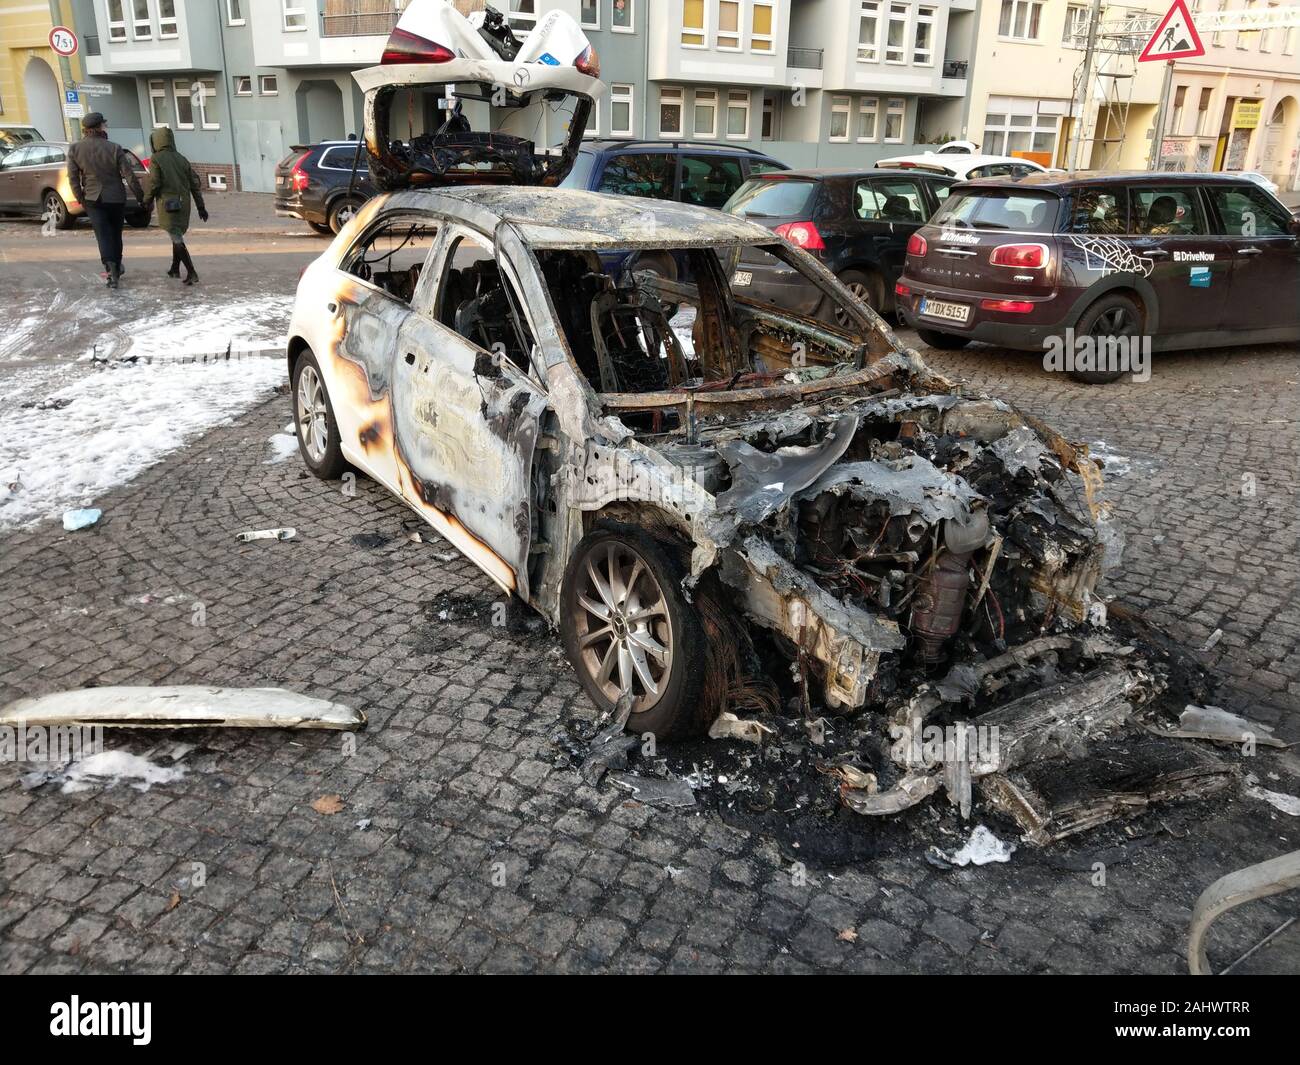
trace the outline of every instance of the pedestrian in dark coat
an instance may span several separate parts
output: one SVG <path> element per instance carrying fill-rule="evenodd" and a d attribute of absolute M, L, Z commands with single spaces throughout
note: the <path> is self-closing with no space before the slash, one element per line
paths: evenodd
<path fill-rule="evenodd" d="M 90 219 L 96 237 L 99 253 L 106 270 L 108 287 L 116 289 L 122 269 L 122 234 L 125 217 L 127 184 L 139 204 L 143 205 L 144 194 L 125 150 L 108 139 L 104 115 L 93 111 L 82 119 L 83 139 L 71 146 L 68 152 L 68 176 L 73 197 L 81 203 Z"/>
<path fill-rule="evenodd" d="M 192 197 L 201 221 L 207 222 L 209 216 L 204 203 L 199 178 L 187 158 L 176 150 L 173 131 L 165 126 L 153 130 L 150 139 L 152 152 L 149 164 L 151 180 L 151 197 L 157 201 L 158 226 L 167 232 L 172 242 L 172 263 L 167 273 L 169 277 L 180 277 L 180 264 L 185 264 L 187 272 L 183 284 L 194 285 L 199 279 L 184 240 L 190 221 L 190 201 Z"/>

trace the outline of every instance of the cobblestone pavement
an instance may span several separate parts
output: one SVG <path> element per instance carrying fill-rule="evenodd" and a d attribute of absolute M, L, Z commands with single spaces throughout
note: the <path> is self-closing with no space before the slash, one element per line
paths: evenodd
<path fill-rule="evenodd" d="M 185 778 L 142 793 L 124 785 L 72 794 L 20 787 L 21 766 L 0 764 L 0 971 L 183 972 L 504 970 L 1013 971 L 1182 972 L 1185 931 L 1196 894 L 1223 873 L 1300 847 L 1296 821 L 1246 796 L 1159 812 L 1043 852 L 1022 847 L 1008 864 L 945 872 L 924 862 L 923 851 L 952 820 L 917 811 L 903 839 L 873 860 L 791 876 L 797 848 L 726 826 L 711 813 L 652 810 L 608 788 L 583 787 L 549 740 L 561 718 L 591 712 L 552 636 L 491 627 L 492 585 L 445 544 L 409 542 L 407 511 L 364 479 L 352 497 L 307 476 L 296 458 L 270 465 L 267 438 L 286 423 L 287 398 L 278 396 L 99 501 L 106 515 L 95 529 L 71 535 L 52 524 L 0 536 L 0 699 L 84 685 L 161 682 L 283 686 L 364 706 L 371 719 L 350 757 L 339 734 L 207 730 L 189 735 Z M 1075 438 L 1102 442 L 1127 465 L 1110 489 L 1129 532 L 1128 562 L 1115 590 L 1197 648 L 1218 628 L 1223 636 L 1205 656 L 1229 678 L 1221 701 L 1300 738 L 1297 352 L 1276 348 L 1158 358 L 1152 383 L 1091 388 L 1044 374 L 1033 357 L 982 350 L 930 358 L 1021 404 Z M 1223 966 L 1296 911 L 1283 897 L 1231 914 L 1216 926 L 1211 957 Z M 1300 794 L 1295 757 L 1267 752 L 1253 763 L 1265 787 Z M 1300 965 L 1300 936 L 1289 934 L 1251 958 L 1247 968 L 1295 971 Z M 178 736 L 140 732 L 111 734 L 108 743 L 160 758 Z M 237 530 L 287 525 L 299 529 L 296 541 L 236 544 Z M 339 794 L 342 812 L 318 814 L 310 803 Z"/>

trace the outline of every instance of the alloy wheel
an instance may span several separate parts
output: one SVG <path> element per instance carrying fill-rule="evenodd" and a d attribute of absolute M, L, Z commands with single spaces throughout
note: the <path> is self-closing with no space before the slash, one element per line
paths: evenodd
<path fill-rule="evenodd" d="M 310 459 L 316 464 L 324 460 L 328 439 L 325 396 L 323 387 L 314 366 L 303 366 L 299 375 L 296 401 L 298 432 Z"/>
<path fill-rule="evenodd" d="M 640 554 L 627 544 L 608 540 L 594 544 L 577 572 L 577 615 L 575 627 L 581 667 L 610 702 L 616 702 L 625 693 L 632 693 L 634 714 L 650 709 L 662 698 L 671 672 L 673 660 L 673 630 L 666 599 L 661 586 Z"/>

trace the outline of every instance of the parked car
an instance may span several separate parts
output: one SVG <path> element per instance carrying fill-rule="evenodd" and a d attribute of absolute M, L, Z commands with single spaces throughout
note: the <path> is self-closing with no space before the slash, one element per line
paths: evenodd
<path fill-rule="evenodd" d="M 21 146 L 0 159 L 0 212 L 53 217 L 56 229 L 70 229 L 84 213 L 84 207 L 73 198 L 67 171 L 68 142 L 33 142 Z M 150 181 L 146 167 L 132 152 L 126 150 L 138 179 L 146 194 L 145 207 L 137 209 L 133 197 L 128 194 L 127 224 L 137 228 L 148 227 L 152 213 L 152 203 L 147 197 Z"/>
<path fill-rule="evenodd" d="M 1077 335 L 1099 338 L 1151 337 L 1153 351 L 1300 339 L 1300 225 L 1280 202 L 1251 179 L 1220 173 L 1133 173 L 1074 176 L 1039 175 L 1014 182 L 987 180 L 957 185 L 940 211 L 910 239 L 905 271 L 896 289 L 902 317 L 932 346 L 952 349 L 976 340 L 1033 351 L 1071 327 Z M 1122 370 L 1076 371 L 1079 379 L 1101 383 L 1119 378 Z"/>
<path fill-rule="evenodd" d="M 38 141 L 44 141 L 45 139 L 37 128 L 33 126 L 6 124 L 0 124 L 0 159 L 21 145 Z"/>
<path fill-rule="evenodd" d="M 901 173 L 883 170 L 778 170 L 753 177 L 725 204 L 726 212 L 761 223 L 821 261 L 855 297 L 879 313 L 892 312 L 894 285 L 902 271 L 909 238 L 942 203 L 955 179 L 927 172 Z M 743 252 L 732 285 L 748 287 L 754 296 L 798 313 L 844 324 L 843 309 L 815 286 L 805 285 L 796 272 L 756 252 Z"/>
<path fill-rule="evenodd" d="M 277 216 L 301 218 L 316 232 L 326 234 L 339 232 L 365 201 L 376 193 L 369 176 L 368 155 L 357 140 L 323 142 L 313 145 L 295 145 L 276 167 L 274 209 Z"/>
<path fill-rule="evenodd" d="M 1050 171 L 1036 162 L 1018 157 L 955 153 L 928 153 L 920 155 L 902 156 L 881 160 L 875 164 L 880 169 L 906 169 L 939 174 L 961 180 L 994 177 L 1004 177 L 1017 178 Z"/>

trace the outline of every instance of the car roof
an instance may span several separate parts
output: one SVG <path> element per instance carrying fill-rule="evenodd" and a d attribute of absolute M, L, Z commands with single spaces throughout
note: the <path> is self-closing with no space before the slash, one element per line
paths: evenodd
<path fill-rule="evenodd" d="M 839 178 L 881 177 L 896 178 L 907 171 L 897 169 L 883 169 L 876 167 L 859 168 L 849 167 L 815 167 L 778 171 L 752 175 L 749 180 L 781 180 L 796 179 L 819 180 L 826 178 Z M 953 180 L 951 175 L 927 173 L 926 176 L 947 180 Z"/>
<path fill-rule="evenodd" d="M 592 138 L 583 142 L 581 150 L 602 152 L 609 151 L 649 152 L 666 150 L 675 151 L 699 151 L 752 156 L 758 158 L 774 158 L 761 151 L 744 145 L 712 141 L 654 140 L 620 139 L 616 138 Z"/>
<path fill-rule="evenodd" d="M 773 243 L 770 229 L 711 209 L 664 200 L 638 199 L 630 204 L 627 197 L 575 189 L 480 185 L 426 190 L 411 190 L 389 194 L 383 210 L 417 209 L 445 213 L 490 234 L 503 222 L 513 223 L 528 244 L 538 249 L 669 246 Z"/>
<path fill-rule="evenodd" d="M 1161 186 L 1208 183 L 1256 184 L 1250 179 L 1237 174 L 1218 172 L 1165 172 L 1131 171 L 1101 172 L 1079 171 L 1072 175 L 1056 173 L 1034 173 L 1013 181 L 1016 188 L 1040 188 L 1046 191 L 1057 191 L 1079 186 L 1117 183 Z M 1007 186 L 1005 178 L 978 178 L 962 182 L 963 186 Z"/>
<path fill-rule="evenodd" d="M 909 163 L 918 166 L 927 166 L 949 168 L 959 171 L 963 169 L 967 171 L 984 165 L 1007 164 L 1018 164 L 1036 168 L 1042 166 L 1033 160 L 1001 155 L 958 153 L 949 153 L 945 154 L 931 153 L 894 157 L 879 161 L 877 165 L 896 164 L 885 168 L 892 169 L 904 168 L 897 165 Z"/>
<path fill-rule="evenodd" d="M 55 147 L 65 149 L 69 148 L 72 142 L 66 141 L 27 141 L 18 147 L 28 148 L 44 146 Z"/>

